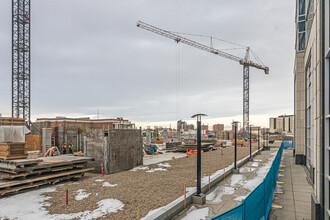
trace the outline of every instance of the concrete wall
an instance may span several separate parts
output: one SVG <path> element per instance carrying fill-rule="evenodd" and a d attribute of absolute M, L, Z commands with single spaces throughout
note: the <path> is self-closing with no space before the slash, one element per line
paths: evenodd
<path fill-rule="evenodd" d="M 108 170 L 111 173 L 120 172 L 118 171 L 128 170 L 143 164 L 143 155 L 142 146 L 143 142 L 142 135 L 140 130 L 110 130 L 108 137 L 109 148 L 108 155 L 109 159 Z"/>
<path fill-rule="evenodd" d="M 296 54 L 295 65 L 295 82 L 294 80 L 295 86 L 295 147 L 296 159 L 296 163 L 304 164 L 306 154 L 305 149 L 305 77 L 304 58 L 305 52 L 297 52 Z"/>
<path fill-rule="evenodd" d="M 99 173 L 101 172 L 101 162 L 104 166 L 105 174 L 118 172 L 131 169 L 139 165 L 143 165 L 143 153 L 142 149 L 143 141 L 141 130 L 110 130 L 110 131 L 102 129 L 89 129 L 86 131 L 87 147 L 87 156 L 95 159 L 89 164 L 96 169 L 94 170 Z"/>

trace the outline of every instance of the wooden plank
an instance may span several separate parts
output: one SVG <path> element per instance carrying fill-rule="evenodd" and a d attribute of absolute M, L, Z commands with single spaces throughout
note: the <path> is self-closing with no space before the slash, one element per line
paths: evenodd
<path fill-rule="evenodd" d="M 87 168 L 85 169 L 74 170 L 72 171 L 62 172 L 57 174 L 47 175 L 40 177 L 24 180 L 19 181 L 15 181 L 11 183 L 5 184 L 0 185 L 0 189 L 4 189 L 10 187 L 20 186 L 21 185 L 33 183 L 45 180 L 52 179 L 65 176 L 82 173 L 84 173 L 95 169 L 93 168 Z"/>
<path fill-rule="evenodd" d="M 24 155 L 20 155 L 14 156 L 16 155 L 12 156 L 1 156 L 0 154 L 0 159 L 6 160 L 17 159 L 24 159 L 28 157 L 28 155 L 26 154 Z"/>
<path fill-rule="evenodd" d="M 11 180 L 19 178 L 25 178 L 29 176 L 36 175 L 40 175 L 47 172 L 57 172 L 65 170 L 68 170 L 76 168 L 85 168 L 87 165 L 87 163 L 83 163 L 81 164 L 73 165 L 69 166 L 57 167 L 53 168 L 49 168 L 41 170 L 30 172 L 21 173 L 17 174 L 0 173 L 0 179 L 3 180 Z"/>
<path fill-rule="evenodd" d="M 20 191 L 28 189 L 35 188 L 42 185 L 51 184 L 55 184 L 61 181 L 67 180 L 70 179 L 82 177 L 84 174 L 85 173 L 80 173 L 78 174 L 70 175 L 58 178 L 45 181 L 35 183 L 27 185 L 25 185 L 18 187 L 12 188 L 5 190 L 0 190 L 0 195 L 3 195 L 1 196 L 11 193 L 16 193 Z"/>

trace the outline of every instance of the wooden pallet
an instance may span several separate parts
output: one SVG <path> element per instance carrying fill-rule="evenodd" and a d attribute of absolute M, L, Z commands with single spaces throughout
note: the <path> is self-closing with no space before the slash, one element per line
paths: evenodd
<path fill-rule="evenodd" d="M 0 180 L 8 180 L 21 179 L 25 179 L 32 176 L 41 175 L 45 173 L 52 173 L 69 170 L 75 169 L 79 169 L 84 168 L 87 166 L 87 162 L 83 163 L 64 166 L 49 168 L 44 169 L 35 171 L 27 172 L 16 174 L 0 173 Z"/>
<path fill-rule="evenodd" d="M 46 175 L 40 176 L 42 177 L 32 178 L 27 180 L 15 181 L 11 181 L 8 183 L 0 184 L 0 196 L 2 196 L 6 195 L 10 193 L 14 193 L 22 190 L 37 187 L 43 185 L 49 184 L 53 184 L 67 179 L 76 178 L 80 176 L 83 176 L 85 172 L 91 171 L 95 168 L 87 168 L 85 169 L 80 169 L 71 171 L 61 172 L 56 174 Z"/>
<path fill-rule="evenodd" d="M 62 155 L 60 156 L 48 157 L 44 157 L 36 159 L 15 160 L 7 161 L 0 161 L 0 172 L 10 173 L 13 174 L 17 174 L 25 172 L 31 172 L 43 170 L 45 169 L 58 167 L 78 164 L 85 163 L 93 159 L 89 157 L 82 157 L 72 156 Z"/>

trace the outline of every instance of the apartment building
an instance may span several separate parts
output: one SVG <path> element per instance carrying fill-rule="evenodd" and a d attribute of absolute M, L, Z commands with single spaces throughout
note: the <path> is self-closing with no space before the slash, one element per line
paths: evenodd
<path fill-rule="evenodd" d="M 329 142 L 330 138 L 329 125 L 330 118 L 329 109 L 330 88 L 329 87 L 329 57 L 330 59 L 329 28 L 330 20 L 329 13 L 330 5 L 328 0 L 296 0 L 296 49 L 294 71 L 295 101 L 295 155 L 296 163 L 306 166 L 310 183 L 312 184 L 314 190 L 312 196 L 312 214 L 311 219 L 324 219 L 328 220 L 330 217 L 330 204 L 329 200 L 330 190 L 330 146 Z"/>

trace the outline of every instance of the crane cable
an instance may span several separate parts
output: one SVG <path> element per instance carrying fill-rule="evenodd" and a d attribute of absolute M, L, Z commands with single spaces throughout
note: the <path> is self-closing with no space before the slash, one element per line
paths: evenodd
<path fill-rule="evenodd" d="M 180 120 L 180 98 L 181 100 L 180 93 L 180 61 L 180 45 L 181 44 L 177 43 L 177 47 L 176 62 L 176 115 L 177 121 Z"/>

